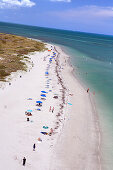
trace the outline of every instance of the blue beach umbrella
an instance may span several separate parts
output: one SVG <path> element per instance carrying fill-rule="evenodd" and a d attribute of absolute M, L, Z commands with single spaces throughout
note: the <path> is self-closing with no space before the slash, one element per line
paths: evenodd
<path fill-rule="evenodd" d="M 73 104 L 69 103 L 67 104 L 71 105 Z"/>
<path fill-rule="evenodd" d="M 36 103 L 43 103 L 40 101 L 36 101 Z"/>
<path fill-rule="evenodd" d="M 28 98 L 28 100 L 32 100 L 32 98 Z"/>
<path fill-rule="evenodd" d="M 39 132 L 42 133 L 44 135 L 48 135 L 48 133 L 46 132 Z"/>
<path fill-rule="evenodd" d="M 45 94 L 41 94 L 42 97 L 46 97 L 46 95 Z"/>
<path fill-rule="evenodd" d="M 32 110 L 27 110 L 27 112 L 32 112 Z"/>
<path fill-rule="evenodd" d="M 46 72 L 44 73 L 48 75 L 50 73 Z"/>
<path fill-rule="evenodd" d="M 41 111 L 41 109 L 36 109 L 39 111 Z"/>
<path fill-rule="evenodd" d="M 40 91 L 43 93 L 48 93 L 45 91 Z"/>

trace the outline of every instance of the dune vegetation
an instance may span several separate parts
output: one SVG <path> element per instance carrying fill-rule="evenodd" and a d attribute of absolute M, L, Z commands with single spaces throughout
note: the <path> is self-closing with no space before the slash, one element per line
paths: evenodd
<path fill-rule="evenodd" d="M 44 43 L 40 42 L 34 40 L 19 36 L 8 34 L 0 33 L 0 81 L 5 81 L 6 76 L 9 76 L 12 72 L 16 72 L 18 70 L 27 70 L 27 66 L 24 61 L 24 60 L 28 57 L 24 55 L 26 55 L 31 52 L 38 51 L 42 51 L 46 50 L 45 45 Z"/>

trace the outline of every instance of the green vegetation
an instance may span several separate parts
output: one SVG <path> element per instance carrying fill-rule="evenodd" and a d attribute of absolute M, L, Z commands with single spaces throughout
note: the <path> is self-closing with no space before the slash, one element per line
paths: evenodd
<path fill-rule="evenodd" d="M 26 65 L 22 60 L 29 57 L 23 55 L 27 55 L 30 52 L 38 51 L 42 51 L 46 50 L 45 45 L 44 43 L 29 39 L 24 37 L 8 34 L 6 34 L 0 33 L 0 80 L 5 81 L 5 77 L 11 74 L 11 72 L 16 72 L 18 70 L 27 70 L 27 66 Z"/>

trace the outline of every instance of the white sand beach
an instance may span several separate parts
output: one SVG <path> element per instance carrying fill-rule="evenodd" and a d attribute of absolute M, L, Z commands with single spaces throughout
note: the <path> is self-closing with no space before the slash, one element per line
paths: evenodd
<path fill-rule="evenodd" d="M 99 151 L 99 133 L 98 118 L 90 99 L 90 95 L 84 89 L 79 82 L 72 74 L 72 68 L 68 62 L 69 57 L 58 47 L 54 47 L 49 44 L 46 46 L 52 51 L 38 52 L 28 55 L 31 59 L 31 64 L 28 63 L 29 67 L 28 72 L 20 72 L 12 74 L 11 86 L 9 82 L 1 83 L 0 94 L 0 126 L 1 132 L 0 148 L 1 152 L 0 157 L 0 170 L 49 170 L 101 170 Z M 42 101 L 42 107 L 36 106 L 36 101 Z M 25 113 L 28 110 L 32 110 L 31 112 L 32 116 L 27 116 Z M 22 161 L 25 156 L 26 160 L 26 165 L 22 166 Z M 46 91 L 46 97 L 41 97 L 42 91 Z M 51 127 L 54 130 L 50 137 L 49 134 Z M 36 143 L 36 148 L 33 152 L 33 144 Z M 54 51 L 57 56 L 52 57 Z M 41 142 L 37 141 L 39 137 L 42 141 Z M 42 134 L 41 132 L 46 132 L 47 134 Z M 44 73 L 48 71 L 48 75 Z M 26 120 L 29 117 L 29 121 Z"/>

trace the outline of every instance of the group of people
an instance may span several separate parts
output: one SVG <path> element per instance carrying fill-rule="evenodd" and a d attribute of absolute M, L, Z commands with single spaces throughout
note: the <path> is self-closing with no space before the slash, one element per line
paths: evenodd
<path fill-rule="evenodd" d="M 23 166 L 27 165 L 26 164 L 26 157 L 24 157 L 22 163 Z M 53 129 L 51 128 L 49 133 L 47 133 L 50 137 L 53 133 Z M 50 106 L 49 112 L 52 112 L 53 114 L 54 110 L 54 106 L 53 108 Z M 36 148 L 36 144 L 34 142 L 33 146 L 33 150 L 34 152 Z M 27 116 L 32 116 L 32 114 L 30 113 L 26 113 Z M 42 141 L 39 137 L 38 140 L 38 141 Z M 29 117 L 27 117 L 27 121 L 29 121 Z"/>
<path fill-rule="evenodd" d="M 53 114 L 54 111 L 54 106 L 53 108 L 50 106 L 49 112 L 53 111 L 52 112 Z"/>

